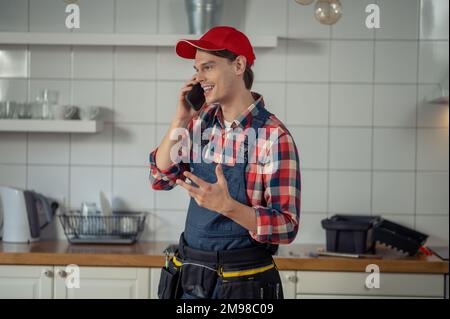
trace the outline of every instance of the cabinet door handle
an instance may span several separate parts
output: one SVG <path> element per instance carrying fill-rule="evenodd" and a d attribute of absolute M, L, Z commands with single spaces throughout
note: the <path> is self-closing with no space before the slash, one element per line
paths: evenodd
<path fill-rule="evenodd" d="M 54 276 L 54 272 L 50 270 L 45 270 L 44 273 L 45 276 L 49 278 L 52 278 Z"/>
<path fill-rule="evenodd" d="M 66 278 L 68 274 L 67 272 L 63 270 L 59 270 L 58 273 L 61 278 Z"/>
<path fill-rule="evenodd" d="M 288 281 L 295 283 L 297 283 L 298 279 L 296 275 L 291 275 L 287 277 Z"/>

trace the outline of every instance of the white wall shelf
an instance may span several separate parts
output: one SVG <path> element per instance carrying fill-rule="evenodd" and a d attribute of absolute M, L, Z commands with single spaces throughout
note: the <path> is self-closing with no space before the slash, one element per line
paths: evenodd
<path fill-rule="evenodd" d="M 199 35 L 187 34 L 182 35 L 162 34 L 149 35 L 147 34 L 97 34 L 77 33 L 73 32 L 69 33 L 45 33 L 23 32 L 0 32 L 0 44 L 23 44 L 46 45 L 69 45 L 122 46 L 174 46 L 178 40 L 183 38 L 192 39 L 199 38 Z M 277 46 L 278 40 L 277 36 L 249 36 L 251 42 L 254 47 L 264 47 L 269 48 Z"/>
<path fill-rule="evenodd" d="M 101 131 L 103 127 L 103 122 L 101 121 L 66 120 L 43 120 L 21 119 L 0 119 L 0 132 L 41 132 L 64 133 L 96 133 Z"/>

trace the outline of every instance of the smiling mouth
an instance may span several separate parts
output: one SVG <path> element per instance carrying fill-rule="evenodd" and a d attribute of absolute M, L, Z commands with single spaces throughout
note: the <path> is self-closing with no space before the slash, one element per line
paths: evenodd
<path fill-rule="evenodd" d="M 205 96 L 209 94 L 212 90 L 214 87 L 214 85 L 207 85 L 203 86 L 203 88 Z"/>

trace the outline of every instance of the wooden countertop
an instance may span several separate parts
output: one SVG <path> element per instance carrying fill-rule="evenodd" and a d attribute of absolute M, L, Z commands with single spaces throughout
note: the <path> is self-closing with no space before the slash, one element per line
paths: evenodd
<path fill-rule="evenodd" d="M 61 265 L 76 264 L 80 266 L 107 266 L 130 267 L 162 267 L 164 263 L 163 249 L 172 243 L 166 242 L 139 242 L 133 245 L 96 245 L 84 244 L 72 245 L 65 241 L 42 241 L 37 243 L 25 244 L 0 243 L 0 265 Z M 361 258 L 357 259 L 337 257 L 311 257 L 309 252 L 316 252 L 320 245 L 306 245 L 293 244 L 280 246 L 278 255 L 274 258 L 278 268 L 282 270 L 327 271 L 337 271 L 364 272 L 367 265 L 372 264 L 377 264 L 382 272 L 405 273 L 449 273 L 448 261 L 442 261 L 438 256 L 423 256 L 407 257 L 392 249 L 382 246 L 377 247 L 377 254 L 380 258 Z"/>

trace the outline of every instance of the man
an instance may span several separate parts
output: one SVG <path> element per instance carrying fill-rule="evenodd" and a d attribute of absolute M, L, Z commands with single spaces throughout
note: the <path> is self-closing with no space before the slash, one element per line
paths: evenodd
<path fill-rule="evenodd" d="M 252 66 L 255 59 L 254 51 L 247 37 L 234 28 L 223 25 L 211 29 L 198 40 L 180 40 L 176 46 L 176 52 L 181 58 L 195 59 L 194 68 L 197 72 L 180 91 L 177 108 L 169 129 L 158 148 L 150 154 L 152 187 L 157 190 L 169 190 L 178 185 L 184 188 L 191 197 L 184 231 L 180 238 L 180 244 L 174 257 L 163 268 L 159 288 L 159 298 L 283 298 L 281 282 L 272 257 L 280 244 L 287 244 L 293 241 L 298 231 L 300 208 L 300 179 L 299 158 L 295 144 L 289 132 L 275 116 L 266 110 L 262 96 L 250 91 L 253 80 Z M 197 82 L 203 87 L 206 102 L 198 112 L 190 108 L 184 99 L 186 95 Z M 174 129 L 186 129 L 187 134 L 173 137 Z M 204 137 L 197 143 L 195 136 Z"/>

